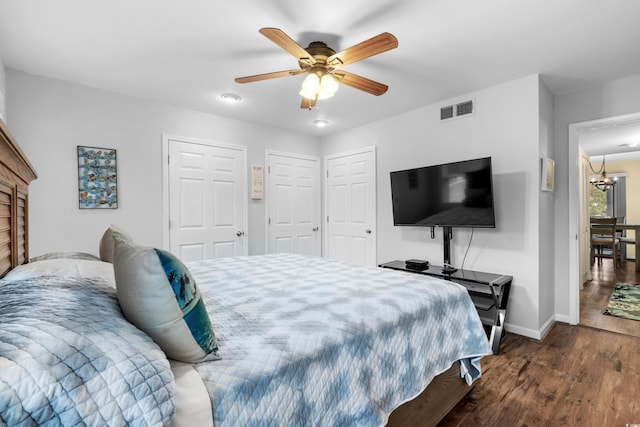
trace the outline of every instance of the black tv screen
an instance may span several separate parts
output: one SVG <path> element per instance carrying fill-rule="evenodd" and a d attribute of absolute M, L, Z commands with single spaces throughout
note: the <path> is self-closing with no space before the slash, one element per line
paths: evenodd
<path fill-rule="evenodd" d="M 494 201 L 493 195 L 491 157 L 390 172 L 394 226 L 403 226 L 484 227 L 491 228 L 495 227 Z"/>

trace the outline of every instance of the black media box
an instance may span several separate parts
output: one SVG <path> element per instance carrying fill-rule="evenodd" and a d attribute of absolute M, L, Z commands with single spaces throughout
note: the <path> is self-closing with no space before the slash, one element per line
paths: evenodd
<path fill-rule="evenodd" d="M 405 266 L 407 269 L 418 270 L 424 270 L 428 269 L 430 264 L 429 261 L 422 260 L 416 259 L 405 260 Z"/>

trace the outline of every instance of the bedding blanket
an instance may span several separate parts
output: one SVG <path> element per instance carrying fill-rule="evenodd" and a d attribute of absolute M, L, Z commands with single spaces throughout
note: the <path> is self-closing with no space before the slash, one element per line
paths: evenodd
<path fill-rule="evenodd" d="M 461 374 L 469 383 L 480 376 L 479 358 L 491 352 L 485 333 L 472 302 L 464 288 L 457 284 L 419 275 L 378 268 L 355 266 L 324 259 L 282 254 L 199 261 L 187 264 L 207 305 L 218 340 L 221 360 L 194 365 L 210 393 L 215 426 L 377 426 L 386 424 L 390 411 L 421 393 L 433 378 L 461 359 Z"/>
<path fill-rule="evenodd" d="M 0 282 L 0 425 L 17 426 L 49 425 L 54 426 L 152 426 L 168 424 L 174 412 L 174 383 L 169 364 L 164 354 L 151 339 L 124 319 L 121 313 L 114 288 L 102 280 L 95 280 L 53 277 Z"/>

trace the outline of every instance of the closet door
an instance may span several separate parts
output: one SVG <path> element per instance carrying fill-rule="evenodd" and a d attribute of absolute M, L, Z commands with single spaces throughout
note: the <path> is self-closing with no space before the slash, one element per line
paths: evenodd
<path fill-rule="evenodd" d="M 268 215 L 267 222 L 267 253 L 293 253 L 320 257 L 321 253 L 321 246 L 320 225 L 321 221 L 320 178 L 320 158 L 284 153 L 267 152 L 267 170 L 268 188 L 266 202 Z"/>
<path fill-rule="evenodd" d="M 375 147 L 368 147 L 360 150 L 332 155 L 325 158 L 326 181 L 325 185 L 326 227 L 324 257 L 357 264 L 376 266 L 376 202 Z"/>
<path fill-rule="evenodd" d="M 247 241 L 246 152 L 245 148 L 212 142 L 196 141 L 184 139 L 170 138 L 168 142 L 169 164 L 169 249 L 184 262 L 206 259 L 243 255 L 247 255 Z"/>

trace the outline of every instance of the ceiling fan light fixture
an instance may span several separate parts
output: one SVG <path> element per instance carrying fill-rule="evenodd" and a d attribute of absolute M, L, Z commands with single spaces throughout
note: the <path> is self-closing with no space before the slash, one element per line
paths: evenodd
<path fill-rule="evenodd" d="M 318 100 L 326 99 L 330 97 L 334 96 L 337 91 L 339 86 L 337 82 L 334 77 L 329 74 L 324 74 L 320 80 L 320 85 L 318 93 Z"/>
<path fill-rule="evenodd" d="M 314 73 L 310 73 L 305 79 L 302 84 L 301 90 L 300 90 L 299 94 L 305 98 L 315 100 L 320 88 L 320 79 L 318 75 Z"/>
<path fill-rule="evenodd" d="M 334 96 L 337 91 L 339 86 L 338 83 L 334 77 L 328 74 L 324 74 L 320 77 L 321 73 L 311 72 L 305 79 L 302 84 L 299 94 L 305 98 L 312 100 L 322 100 Z"/>

